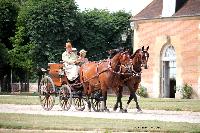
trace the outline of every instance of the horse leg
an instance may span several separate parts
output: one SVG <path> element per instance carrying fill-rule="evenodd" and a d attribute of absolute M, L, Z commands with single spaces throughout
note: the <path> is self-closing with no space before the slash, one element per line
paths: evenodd
<path fill-rule="evenodd" d="M 134 86 L 134 93 L 133 94 L 134 100 L 136 104 L 137 112 L 141 112 L 142 111 L 141 108 L 140 108 L 137 100 L 136 91 L 138 89 L 139 85 L 139 83 L 136 83 Z"/>
<path fill-rule="evenodd" d="M 118 107 L 118 94 L 117 96 L 117 100 L 113 108 L 113 111 L 116 111 Z"/>
<path fill-rule="evenodd" d="M 134 90 L 133 97 L 136 104 L 137 112 L 141 112 L 142 111 L 140 107 L 139 106 L 137 99 L 137 97 L 135 93 L 135 92 Z"/>
<path fill-rule="evenodd" d="M 116 111 L 118 107 L 118 103 L 120 103 L 120 96 L 121 95 L 117 94 L 117 100 L 113 108 L 113 111 Z"/>
<path fill-rule="evenodd" d="M 127 113 L 127 110 L 130 103 L 134 97 L 134 92 L 132 91 L 130 91 L 130 95 L 128 100 L 127 103 L 126 108 L 125 106 L 124 112 Z"/>
<path fill-rule="evenodd" d="M 118 107 L 118 102 L 120 104 L 119 107 L 120 107 L 120 111 L 123 111 L 121 97 L 122 99 L 122 95 L 123 87 L 119 87 L 119 89 L 117 93 L 117 101 L 115 105 L 114 106 L 113 110 L 116 111 Z"/>
<path fill-rule="evenodd" d="M 89 91 L 90 85 L 88 83 L 86 84 L 87 83 L 83 84 L 84 92 L 86 96 L 86 100 L 88 108 L 88 111 L 91 112 L 91 107 L 90 96 L 91 92 Z"/>
<path fill-rule="evenodd" d="M 104 98 L 104 106 L 105 104 L 104 110 L 107 112 L 109 112 L 109 109 L 107 107 L 107 102 L 106 104 L 107 98 L 107 91 L 106 94 Z"/>
<path fill-rule="evenodd" d="M 108 110 L 106 103 L 107 99 L 107 91 L 102 91 L 103 103 L 102 111 L 103 111 L 109 112 L 109 108 Z"/>

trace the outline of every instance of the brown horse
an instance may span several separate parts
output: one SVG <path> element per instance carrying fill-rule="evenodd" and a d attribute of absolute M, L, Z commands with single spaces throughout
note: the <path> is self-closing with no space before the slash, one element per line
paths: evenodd
<path fill-rule="evenodd" d="M 145 50 L 143 45 L 142 49 L 138 49 L 131 57 L 131 58 L 131 76 L 129 72 L 128 74 L 123 76 L 123 85 L 119 87 L 119 90 L 117 96 L 117 101 L 115 105 L 114 106 L 113 110 L 116 111 L 118 107 L 118 102 L 120 105 L 120 110 L 123 112 L 127 112 L 127 109 L 129 104 L 133 98 L 136 103 L 136 105 L 137 111 L 141 111 L 141 109 L 138 103 L 136 94 L 135 94 L 141 81 L 141 74 L 142 68 L 143 66 L 146 70 L 147 68 L 147 64 L 149 56 L 148 49 L 149 49 L 149 45 Z M 123 111 L 122 105 L 122 101 L 121 101 L 123 89 L 123 86 L 127 86 L 129 88 L 130 94 L 129 99 L 126 106 L 124 110 Z"/>
<path fill-rule="evenodd" d="M 92 92 L 93 92 L 96 90 L 101 90 L 102 95 L 104 103 L 104 108 L 102 109 L 108 111 L 107 107 L 106 106 L 107 90 L 112 87 L 113 91 L 118 92 L 118 89 L 121 84 L 122 86 L 122 83 L 120 78 L 121 74 L 120 76 L 121 65 L 125 65 L 130 61 L 130 57 L 128 52 L 120 51 L 122 52 L 119 52 L 111 59 L 99 62 L 90 62 L 83 65 L 80 69 L 80 80 L 82 84 L 83 82 L 84 92 L 87 97 L 87 101 L 89 110 L 91 109 L 91 105 L 89 99 L 90 96 Z"/>

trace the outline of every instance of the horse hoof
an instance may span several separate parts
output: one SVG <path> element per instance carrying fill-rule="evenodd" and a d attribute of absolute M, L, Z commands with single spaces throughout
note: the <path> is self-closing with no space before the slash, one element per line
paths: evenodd
<path fill-rule="evenodd" d="M 119 112 L 124 113 L 124 109 L 120 109 Z"/>
<path fill-rule="evenodd" d="M 124 113 L 128 113 L 127 109 L 125 109 L 121 112 Z"/>
<path fill-rule="evenodd" d="M 115 107 L 114 106 L 113 111 L 116 111 L 117 109 L 117 107 Z"/>
<path fill-rule="evenodd" d="M 141 109 L 137 109 L 138 114 L 139 113 L 142 113 L 142 110 Z"/>
<path fill-rule="evenodd" d="M 109 113 L 110 112 L 109 109 L 105 109 L 104 111 Z"/>

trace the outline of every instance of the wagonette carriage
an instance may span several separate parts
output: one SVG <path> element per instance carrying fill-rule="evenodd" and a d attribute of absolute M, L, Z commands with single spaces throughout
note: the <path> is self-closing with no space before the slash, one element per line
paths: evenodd
<path fill-rule="evenodd" d="M 148 46 L 145 50 L 143 45 L 142 49 L 138 49 L 135 53 L 130 56 L 129 51 L 118 50 L 114 50 L 115 54 L 112 58 L 104 61 L 94 62 L 88 62 L 81 66 L 80 71 L 80 79 L 79 79 L 72 83 L 73 82 L 68 81 L 65 72 L 63 68 L 65 64 L 48 63 L 48 70 L 44 70 L 44 74 L 39 85 L 40 100 L 42 107 L 46 110 L 50 110 L 53 108 L 55 101 L 55 96 L 59 95 L 58 96 L 60 105 L 63 110 L 69 110 L 72 104 L 73 104 L 76 110 L 83 111 L 85 108 L 85 103 L 87 102 L 89 111 L 91 106 L 95 112 L 99 112 L 97 111 L 102 111 L 107 110 L 106 104 L 107 96 L 107 91 L 110 87 L 117 95 L 117 101 L 115 105 L 114 110 L 118 109 L 118 103 L 120 103 L 120 110 L 123 110 L 122 105 L 122 101 L 121 101 L 123 86 L 127 86 L 130 92 L 130 96 L 124 111 L 126 112 L 129 104 L 133 98 L 136 103 L 136 107 L 140 112 L 141 110 L 137 101 L 137 98 L 135 93 L 138 88 L 139 84 L 141 81 L 141 75 L 142 67 L 147 68 L 147 64 L 149 56 L 148 50 L 149 48 Z"/>
<path fill-rule="evenodd" d="M 79 81 L 72 84 L 69 83 L 65 74 L 65 72 L 63 68 L 64 64 L 60 63 L 50 63 L 48 64 L 48 68 L 47 70 L 43 69 L 42 70 L 44 74 L 40 82 L 39 87 L 39 95 L 41 106 L 46 110 L 51 110 L 53 107 L 55 103 L 55 97 L 59 96 L 59 103 L 62 109 L 66 111 L 70 109 L 71 105 L 74 105 L 75 109 L 81 111 L 85 110 L 85 98 L 82 85 Z M 100 109 L 101 97 L 100 99 L 101 95 L 98 91 L 94 91 L 92 96 L 91 99 L 91 104 L 94 111 L 98 112 Z"/>

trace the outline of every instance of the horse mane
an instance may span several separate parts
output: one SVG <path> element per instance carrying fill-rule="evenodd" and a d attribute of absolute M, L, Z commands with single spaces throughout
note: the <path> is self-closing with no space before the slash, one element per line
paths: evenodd
<path fill-rule="evenodd" d="M 118 68 L 119 66 L 117 65 L 119 65 L 120 61 L 119 63 L 119 57 L 120 57 L 122 53 L 127 52 L 123 50 L 121 50 L 115 54 L 111 59 L 111 66 L 113 69 L 118 69 Z M 118 67 L 115 67 L 117 66 L 118 66 Z M 116 71 L 118 70 L 114 70 Z"/>
<path fill-rule="evenodd" d="M 109 52 L 110 54 L 110 58 L 112 58 L 118 53 L 123 51 L 124 49 L 120 47 L 120 48 L 110 50 Z"/>
<path fill-rule="evenodd" d="M 135 53 L 133 55 L 132 54 L 130 58 L 133 59 L 136 55 L 141 49 L 137 49 Z"/>

